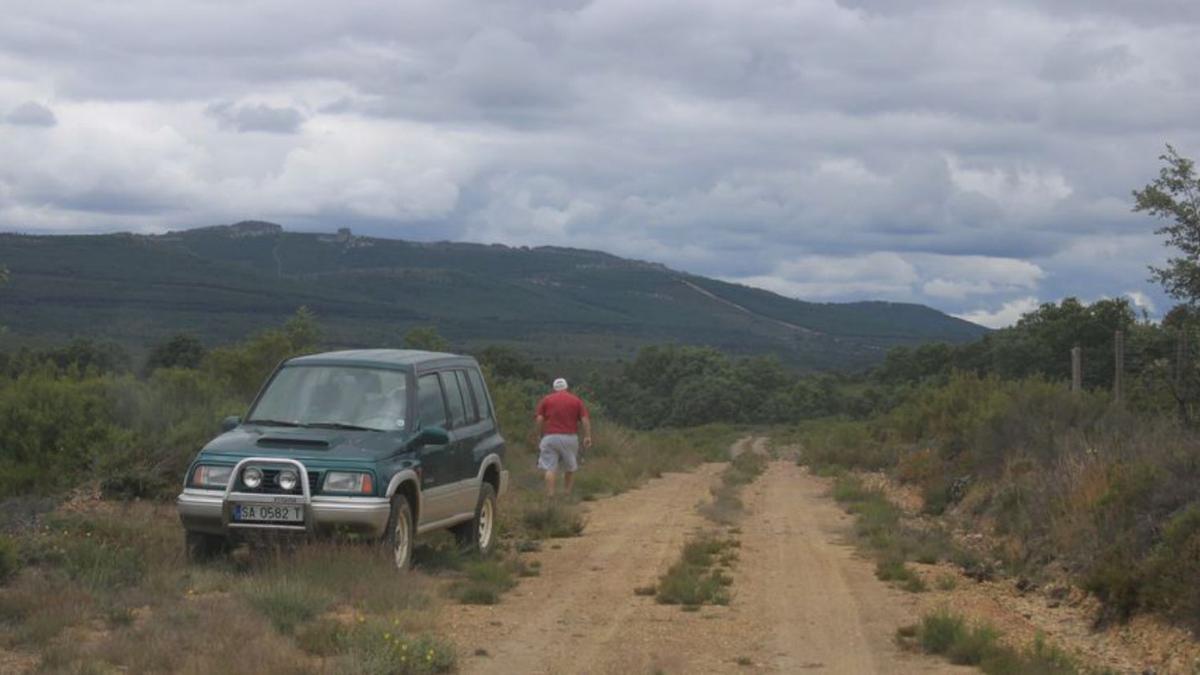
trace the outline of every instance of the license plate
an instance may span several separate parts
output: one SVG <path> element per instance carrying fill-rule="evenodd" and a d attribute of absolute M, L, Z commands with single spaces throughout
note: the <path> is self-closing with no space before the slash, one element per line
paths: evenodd
<path fill-rule="evenodd" d="M 232 509 L 232 520 L 236 522 L 295 523 L 303 522 L 303 506 L 293 505 L 251 504 L 233 504 Z"/>

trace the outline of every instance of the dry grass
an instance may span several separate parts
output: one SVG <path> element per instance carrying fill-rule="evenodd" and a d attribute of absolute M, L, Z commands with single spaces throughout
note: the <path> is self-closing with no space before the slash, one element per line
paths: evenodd
<path fill-rule="evenodd" d="M 228 557 L 202 566 L 186 565 L 182 555 L 182 533 L 168 506 L 140 502 L 121 506 L 99 503 L 89 507 L 69 507 L 44 519 L 43 526 L 14 535 L 25 568 L 0 589 L 0 647 L 36 654 L 42 671 L 74 673 L 120 671 L 201 673 L 444 672 L 453 665 L 453 654 L 438 646 L 435 660 L 403 664 L 358 626 L 388 625 L 393 638 L 413 645 L 437 642 L 428 636 L 435 617 L 434 582 L 418 572 L 399 576 L 385 555 L 373 545 L 347 542 L 317 542 L 292 549 L 257 548 L 236 562 Z M 330 622 L 346 626 L 345 640 L 331 638 Z M 323 651 L 330 658 L 324 661 L 313 654 Z"/>

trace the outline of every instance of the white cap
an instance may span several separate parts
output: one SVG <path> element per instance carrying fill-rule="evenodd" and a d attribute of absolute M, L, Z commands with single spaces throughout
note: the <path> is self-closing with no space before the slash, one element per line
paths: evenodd
<path fill-rule="evenodd" d="M 554 391 L 562 391 L 568 389 L 568 384 L 565 378 L 561 378 L 554 379 L 553 386 Z"/>

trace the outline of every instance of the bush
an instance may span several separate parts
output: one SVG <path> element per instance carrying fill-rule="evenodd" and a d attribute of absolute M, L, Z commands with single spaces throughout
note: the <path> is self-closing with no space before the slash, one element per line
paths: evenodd
<path fill-rule="evenodd" d="M 332 603 L 333 598 L 325 592 L 306 583 L 285 577 L 269 577 L 247 581 L 242 590 L 242 594 L 250 605 L 270 620 L 275 629 L 284 634 L 290 634 L 300 625 L 325 611 Z"/>
<path fill-rule="evenodd" d="M 21 562 L 19 557 L 18 546 L 14 540 L 0 533 L 0 586 L 3 586 L 19 572 Z"/>
<path fill-rule="evenodd" d="M 1058 649 L 1048 646 L 1040 634 L 1030 648 L 1019 650 L 1008 647 L 1000 643 L 1001 634 L 985 622 L 970 626 L 960 617 L 943 609 L 924 616 L 918 625 L 903 627 L 897 631 L 897 641 L 902 645 L 915 647 L 926 653 L 946 656 L 953 664 L 977 666 L 988 675 L 1073 675 L 1079 671 L 1073 660 Z"/>
<path fill-rule="evenodd" d="M 496 559 L 487 559 L 470 562 L 465 567 L 465 579 L 456 582 L 448 587 L 448 593 L 463 604 L 492 605 L 498 603 L 503 593 L 516 586 L 515 565 L 507 561 Z"/>
<path fill-rule="evenodd" d="M 579 536 L 584 528 L 584 521 L 578 510 L 563 502 L 551 501 L 537 507 L 532 508 L 524 513 L 523 523 L 533 537 L 549 538 L 562 538 Z"/>
<path fill-rule="evenodd" d="M 674 564 L 660 577 L 656 592 L 656 599 L 660 604 L 683 605 L 685 609 L 707 604 L 726 605 L 730 599 L 728 589 L 733 580 L 716 565 L 730 565 L 736 557 L 730 549 L 736 544 L 730 540 L 718 539 L 706 536 L 685 543 L 680 560 Z"/>

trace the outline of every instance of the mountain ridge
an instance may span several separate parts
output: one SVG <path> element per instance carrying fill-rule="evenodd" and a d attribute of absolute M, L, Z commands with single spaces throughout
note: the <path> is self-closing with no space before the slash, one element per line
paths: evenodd
<path fill-rule="evenodd" d="M 317 312 L 333 346 L 393 346 L 412 325 L 434 325 L 462 349 L 495 342 L 523 348 L 544 358 L 612 360 L 629 357 L 641 346 L 665 342 L 707 345 L 738 354 L 773 354 L 800 369 L 860 368 L 878 362 L 889 347 L 931 341 L 961 342 L 979 337 L 987 330 L 920 304 L 882 302 L 812 303 L 601 251 L 558 246 L 518 247 L 468 242 L 420 242 L 355 235 L 345 227 L 333 233 L 293 232 L 267 221 L 243 221 L 231 224 L 170 231 L 162 234 L 46 235 L 0 234 L 0 264 L 12 269 L 12 282 L 0 291 L 0 325 L 8 325 L 10 344 L 63 340 L 87 334 L 142 347 L 176 332 L 193 332 L 210 344 L 235 339 L 279 321 L 303 304 Z"/>

